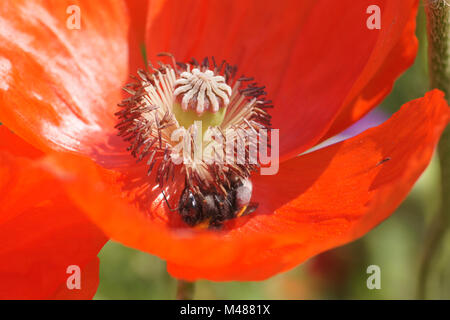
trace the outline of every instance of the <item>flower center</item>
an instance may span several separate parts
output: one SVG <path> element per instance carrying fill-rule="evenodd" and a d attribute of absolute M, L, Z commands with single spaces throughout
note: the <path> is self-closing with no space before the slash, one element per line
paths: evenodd
<path fill-rule="evenodd" d="M 195 109 L 200 116 L 205 110 L 210 110 L 215 113 L 218 112 L 220 107 L 225 107 L 229 104 L 232 91 L 231 87 L 226 84 L 223 76 L 218 75 L 216 76 L 213 71 L 209 70 L 202 72 L 197 68 L 193 68 L 192 72 L 185 72 L 181 73 L 180 77 L 175 83 L 174 95 L 178 101 L 181 100 L 181 106 L 184 111 L 188 110 L 190 108 Z"/>
<path fill-rule="evenodd" d="M 250 174 L 258 168 L 258 161 L 235 161 L 243 156 L 252 154 L 256 146 L 255 135 L 262 129 L 266 130 L 270 128 L 270 117 L 265 109 L 272 107 L 271 102 L 265 100 L 264 88 L 254 83 L 252 78 L 242 77 L 235 79 L 237 68 L 229 65 L 224 61 L 218 66 L 213 57 L 211 68 L 208 57 L 200 64 L 194 59 L 189 63 L 176 62 L 171 54 L 161 54 L 171 58 L 171 64 L 159 63 L 158 69 L 150 64 L 151 72 L 139 70 L 134 83 L 129 84 L 124 88 L 131 96 L 120 103 L 121 110 L 115 114 L 120 118 L 117 126 L 120 136 L 130 143 L 129 152 L 139 160 L 147 159 L 149 167 L 149 176 L 154 175 L 156 184 L 160 187 L 169 208 L 176 207 L 184 222 L 192 226 L 205 225 L 211 227 L 220 227 L 225 221 L 242 215 L 253 210 L 255 206 L 250 203 L 251 189 Z M 181 188 L 173 182 L 175 176 L 180 177 L 186 182 L 177 203 L 171 199 L 174 193 L 164 191 Z"/>
<path fill-rule="evenodd" d="M 203 72 L 198 68 L 194 68 L 192 72 L 186 71 L 180 74 L 180 78 L 175 81 L 173 109 L 173 112 L 179 124 L 187 129 L 193 125 L 196 121 L 202 121 L 204 130 L 209 127 L 219 126 L 223 121 L 232 91 L 231 87 L 226 84 L 224 76 L 216 75 L 210 69 Z"/>

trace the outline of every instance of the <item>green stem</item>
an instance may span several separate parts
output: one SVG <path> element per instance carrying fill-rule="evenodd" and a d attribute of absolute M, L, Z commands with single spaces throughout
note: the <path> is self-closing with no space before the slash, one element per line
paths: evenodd
<path fill-rule="evenodd" d="M 450 4 L 449 0 L 428 0 L 426 7 L 427 21 L 428 46 L 429 74 L 431 88 L 436 88 L 442 90 L 446 95 L 447 102 L 449 101 L 450 91 Z M 426 286 L 429 273 L 430 274 L 432 262 L 441 245 L 448 228 L 450 220 L 450 128 L 448 127 L 443 134 L 438 147 L 441 172 L 441 180 L 442 200 L 440 210 L 433 219 L 427 232 L 422 257 L 420 264 L 418 284 L 418 299 L 426 299 Z"/>
<path fill-rule="evenodd" d="M 450 0 L 428 0 L 429 2 L 426 7 L 427 21 L 428 47 L 429 67 L 430 83 L 432 88 L 437 88 L 445 92 L 448 101 L 449 98 L 450 90 L 450 40 L 449 36 L 450 30 Z"/>
<path fill-rule="evenodd" d="M 193 300 L 195 289 L 195 282 L 189 282 L 181 280 L 178 280 L 177 284 L 177 288 L 176 299 L 179 300 Z"/>

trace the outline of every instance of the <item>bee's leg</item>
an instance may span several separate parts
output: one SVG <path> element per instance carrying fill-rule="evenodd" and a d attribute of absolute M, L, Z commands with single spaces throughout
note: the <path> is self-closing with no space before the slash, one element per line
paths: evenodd
<path fill-rule="evenodd" d="M 172 209 L 164 192 L 164 191 L 163 189 L 162 193 L 164 197 L 166 203 L 170 211 L 175 212 L 179 210 L 179 207 L 178 207 L 174 209 Z"/>
<path fill-rule="evenodd" d="M 252 202 L 245 207 L 243 209 L 238 215 L 238 217 L 247 215 L 253 213 L 258 207 L 258 203 Z"/>

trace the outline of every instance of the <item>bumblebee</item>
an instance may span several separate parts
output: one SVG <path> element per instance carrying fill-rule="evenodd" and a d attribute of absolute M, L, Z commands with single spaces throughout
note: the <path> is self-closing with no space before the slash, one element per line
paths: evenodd
<path fill-rule="evenodd" d="M 192 227 L 201 226 L 206 226 L 211 229 L 220 229 L 225 221 L 249 214 L 255 211 L 258 205 L 250 201 L 252 193 L 252 184 L 249 179 L 241 180 L 240 179 L 232 183 L 225 194 L 214 192 L 195 192 L 187 183 L 180 197 L 177 209 L 170 209 L 179 213 L 185 223 Z M 169 209 L 171 208 L 166 199 Z"/>

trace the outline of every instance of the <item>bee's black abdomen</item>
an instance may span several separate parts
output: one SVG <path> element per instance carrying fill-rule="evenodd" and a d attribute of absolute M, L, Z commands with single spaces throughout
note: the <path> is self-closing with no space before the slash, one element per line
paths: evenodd
<path fill-rule="evenodd" d="M 179 207 L 179 212 L 184 222 L 191 226 L 194 226 L 203 220 L 201 209 L 199 211 L 199 201 L 189 189 L 184 189 L 183 194 L 181 195 Z"/>
<path fill-rule="evenodd" d="M 226 194 L 204 191 L 203 194 L 192 192 L 189 187 L 185 187 L 179 201 L 179 212 L 184 222 L 191 226 L 195 226 L 203 222 L 209 221 L 209 228 L 216 229 L 220 229 L 225 221 L 236 218 L 238 213 L 247 205 L 247 198 L 249 199 L 251 195 L 251 182 L 247 181 L 243 182 L 239 180 L 235 180 L 228 189 Z"/>
<path fill-rule="evenodd" d="M 210 227 L 216 228 L 220 228 L 226 220 L 231 219 L 235 217 L 234 212 L 235 211 L 234 206 L 234 198 L 232 195 L 233 192 L 229 192 L 225 198 L 223 195 L 215 195 L 215 201 L 217 210 L 215 211 L 213 216 L 211 216 Z"/>

